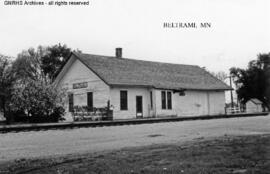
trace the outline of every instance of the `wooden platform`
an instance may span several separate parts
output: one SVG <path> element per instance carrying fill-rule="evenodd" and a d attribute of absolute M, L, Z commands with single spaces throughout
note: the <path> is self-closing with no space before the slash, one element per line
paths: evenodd
<path fill-rule="evenodd" d="M 173 117 L 151 118 L 132 119 L 124 120 L 102 121 L 77 122 L 72 122 L 50 123 L 46 123 L 28 124 L 24 124 L 4 125 L 0 125 L 0 133 L 12 132 L 27 131 L 36 131 L 40 130 L 57 129 L 66 129 L 84 127 L 92 127 L 113 126 L 125 125 L 136 124 L 145 124 L 163 122 L 185 121 L 192 120 L 201 120 L 214 119 L 229 118 L 244 117 L 265 116 L 269 114 L 270 113 L 267 112 L 263 113 L 242 114 L 220 115 L 214 115 L 208 116 L 210 115 L 202 116 L 177 117 Z"/>

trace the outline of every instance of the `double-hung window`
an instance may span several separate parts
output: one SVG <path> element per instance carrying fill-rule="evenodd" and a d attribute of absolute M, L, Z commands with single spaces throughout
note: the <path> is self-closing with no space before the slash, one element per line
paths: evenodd
<path fill-rule="evenodd" d="M 172 93 L 169 91 L 165 92 L 167 91 L 161 91 L 161 105 L 162 109 L 172 109 Z"/>
<path fill-rule="evenodd" d="M 89 111 L 93 111 L 93 92 L 87 92 L 87 107 L 91 110 Z"/>
<path fill-rule="evenodd" d="M 128 110 L 128 92 L 123 90 L 121 90 L 120 93 L 120 110 Z"/>
<path fill-rule="evenodd" d="M 167 93 L 167 109 L 172 109 L 172 94 L 169 90 Z"/>
<path fill-rule="evenodd" d="M 162 109 L 166 109 L 166 91 L 161 91 L 161 99 L 162 105 Z"/>
<path fill-rule="evenodd" d="M 69 93 L 71 94 L 68 94 L 69 106 L 69 112 L 73 112 L 74 104 L 74 97 L 73 93 Z"/>

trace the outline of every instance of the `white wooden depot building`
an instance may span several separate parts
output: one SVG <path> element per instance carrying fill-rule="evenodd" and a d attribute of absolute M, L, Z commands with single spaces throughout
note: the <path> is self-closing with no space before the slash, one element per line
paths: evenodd
<path fill-rule="evenodd" d="M 175 64 L 155 62 L 123 58 L 121 48 L 116 48 L 116 56 L 106 56 L 77 53 L 73 52 L 66 63 L 61 70 L 55 81 L 59 88 L 67 88 L 69 98 L 66 101 L 66 119 L 70 121 L 71 117 L 70 108 L 77 106 L 106 107 L 109 100 L 113 112 L 113 119 L 128 119 L 146 117 L 187 116 L 204 115 L 213 115 L 224 114 L 225 100 L 225 90 L 230 90 L 231 88 L 198 66 L 192 65 Z"/>

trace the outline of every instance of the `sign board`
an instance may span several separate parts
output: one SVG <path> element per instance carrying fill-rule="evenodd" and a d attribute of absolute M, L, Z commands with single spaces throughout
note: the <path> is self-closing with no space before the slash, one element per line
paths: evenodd
<path fill-rule="evenodd" d="M 88 87 L 88 83 L 87 82 L 84 82 L 80 83 L 74 83 L 73 85 L 73 89 L 87 88 Z"/>

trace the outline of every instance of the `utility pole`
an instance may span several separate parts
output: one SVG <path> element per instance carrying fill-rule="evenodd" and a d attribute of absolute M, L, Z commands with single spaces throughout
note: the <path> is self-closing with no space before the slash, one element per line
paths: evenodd
<path fill-rule="evenodd" d="M 233 90 L 230 91 L 231 97 L 231 107 L 234 108 L 233 97 Z M 230 86 L 232 89 L 232 76 L 229 76 L 230 80 Z"/>

